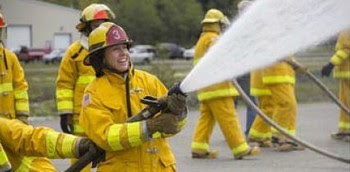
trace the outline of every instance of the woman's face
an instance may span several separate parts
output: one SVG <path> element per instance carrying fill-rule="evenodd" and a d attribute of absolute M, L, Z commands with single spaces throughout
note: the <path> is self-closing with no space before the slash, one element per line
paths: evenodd
<path fill-rule="evenodd" d="M 105 61 L 107 64 L 109 66 L 115 69 L 120 72 L 124 72 L 128 70 L 129 68 L 130 55 L 128 50 L 127 45 L 123 44 L 119 44 L 121 45 L 116 45 L 106 48 L 105 53 Z"/>

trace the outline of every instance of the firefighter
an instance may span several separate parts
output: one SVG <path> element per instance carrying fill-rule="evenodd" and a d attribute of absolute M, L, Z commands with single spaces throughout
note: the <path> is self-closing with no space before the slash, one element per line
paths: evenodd
<path fill-rule="evenodd" d="M 60 116 L 60 124 L 63 132 L 82 136 L 84 132 L 79 124 L 79 116 L 81 108 L 81 104 L 84 90 L 91 81 L 95 79 L 95 73 L 92 67 L 83 64 L 83 60 L 88 53 L 88 47 L 87 43 L 88 35 L 97 27 L 102 23 L 106 21 L 110 21 L 115 18 L 115 14 L 104 4 L 91 4 L 84 9 L 81 13 L 80 22 L 75 28 L 81 33 L 81 39 L 74 42 L 69 46 L 64 56 L 60 65 L 56 82 L 56 97 L 57 109 Z M 83 171 L 90 171 L 88 166 Z M 75 163 L 75 159 L 70 162 Z"/>
<path fill-rule="evenodd" d="M 91 4 L 82 11 L 81 14 L 80 23 L 76 27 L 79 32 L 81 32 L 81 39 L 76 41 L 69 46 L 60 65 L 56 82 L 56 88 L 57 86 L 56 95 L 57 109 L 61 119 L 61 127 L 63 132 L 81 135 L 83 131 L 78 122 L 81 105 L 84 89 L 91 81 L 95 79 L 95 74 L 92 68 L 83 64 L 83 60 L 88 53 L 87 38 L 91 31 L 97 27 L 103 22 L 113 20 L 115 17 L 114 13 L 104 4 Z"/>
<path fill-rule="evenodd" d="M 4 42 L 6 39 L 6 23 L 3 16 L 0 13 L 0 117 L 12 119 L 17 119 L 21 121 L 26 124 L 28 124 L 29 111 L 28 92 L 27 94 L 28 85 L 25 79 L 24 73 L 16 55 L 5 47 Z M 14 169 L 20 168 L 27 171 L 34 168 L 49 171 L 54 171 L 54 168 L 52 164 L 47 158 L 35 157 L 25 157 L 21 156 L 18 152 L 11 152 L 4 147 L 5 152 L 10 160 L 16 160 L 12 164 Z"/>
<path fill-rule="evenodd" d="M 91 33 L 89 37 L 89 55 L 85 58 L 84 63 L 93 67 L 96 73 L 97 79 L 92 82 L 84 92 L 83 105 L 79 121 L 87 136 L 92 140 L 100 147 L 106 151 L 105 161 L 100 163 L 97 171 L 127 171 L 158 171 L 164 172 L 175 171 L 175 159 L 170 147 L 165 138 L 179 132 L 183 126 L 186 119 L 186 114 L 185 97 L 175 94 L 166 98 L 170 104 L 174 108 L 169 112 L 163 112 L 155 117 L 142 121 L 126 123 L 128 118 L 140 112 L 145 106 L 139 100 L 147 95 L 159 98 L 167 94 L 167 90 L 163 84 L 154 76 L 143 71 L 134 69 L 130 59 L 129 49 L 131 42 L 124 30 L 119 26 L 111 22 L 107 22 L 102 24 Z"/>
<path fill-rule="evenodd" d="M 259 147 L 254 147 L 252 148 L 248 145 L 242 132 L 240 126 L 234 106 L 234 97 L 240 95 L 231 82 L 226 81 L 200 90 L 197 94 L 198 99 L 200 102 L 200 116 L 196 126 L 191 147 L 192 147 L 192 158 L 217 158 L 217 151 L 209 151 L 209 140 L 215 124 L 217 120 L 224 135 L 232 153 L 236 159 L 241 159 L 246 156 L 259 154 Z M 229 24 L 227 17 L 220 11 L 216 9 L 210 9 L 206 14 L 204 19 L 202 21 L 202 32 L 196 46 L 193 63 L 196 65 L 209 48 L 211 46 L 215 43 L 222 31 L 223 27 Z"/>
<path fill-rule="evenodd" d="M 301 69 L 295 69 L 290 65 L 288 64 L 288 60 L 293 60 L 293 57 L 289 57 L 282 61 L 278 62 L 278 63 L 266 68 L 254 71 L 252 75 L 251 86 L 251 94 L 258 97 L 259 106 L 262 111 L 279 125 L 287 132 L 292 135 L 295 135 L 296 131 L 296 125 L 297 103 L 295 95 L 295 70 L 304 71 Z M 288 139 L 280 133 L 275 130 L 260 117 L 257 117 L 254 121 L 251 129 L 249 133 L 249 140 L 258 143 L 260 147 L 271 147 L 275 146 L 276 151 L 283 151 L 304 150 L 304 148 Z"/>
<path fill-rule="evenodd" d="M 330 62 L 323 67 L 321 71 L 321 76 L 329 76 L 333 70 L 333 77 L 339 80 L 339 92 L 338 94 L 341 102 L 350 110 L 350 30 L 340 33 L 336 46 L 336 50 L 335 54 L 331 57 Z M 330 135 L 333 139 L 347 141 L 345 142 L 350 142 L 350 118 L 345 111 L 341 110 L 340 115 L 338 126 L 338 132 Z"/>
<path fill-rule="evenodd" d="M 21 122 L 17 120 L 11 120 L 0 117 L 0 171 L 6 171 L 11 169 L 11 163 L 15 163 L 18 159 L 8 159 L 5 153 L 14 152 L 16 152 L 22 155 L 29 156 L 39 156 L 46 157 L 54 159 L 71 158 L 78 158 L 82 156 L 87 152 L 93 149 L 97 150 L 98 149 L 95 144 L 86 138 L 78 137 L 68 134 L 60 133 L 53 130 L 49 128 L 43 127 L 37 127 L 35 128 L 29 125 L 26 125 Z M 27 171 L 26 169 L 20 168 L 15 167 L 11 170 L 16 171 Z M 45 171 L 45 169 L 38 169 L 34 168 L 29 171 Z M 2 148 L 2 146 L 8 150 L 5 152 Z"/>

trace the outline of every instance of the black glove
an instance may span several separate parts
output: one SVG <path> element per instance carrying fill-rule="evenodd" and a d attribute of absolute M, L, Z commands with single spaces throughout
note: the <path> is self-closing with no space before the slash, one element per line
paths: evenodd
<path fill-rule="evenodd" d="M 105 151 L 97 146 L 96 144 L 89 139 L 83 137 L 77 142 L 76 146 L 76 156 L 77 158 L 81 158 L 83 156 L 88 153 L 91 155 L 92 162 L 92 166 L 93 168 L 97 166 L 98 163 L 105 160 Z"/>
<path fill-rule="evenodd" d="M 67 113 L 65 114 L 61 114 L 60 117 L 60 122 L 61 128 L 64 133 L 73 134 L 73 114 Z"/>
<path fill-rule="evenodd" d="M 326 64 L 328 65 L 323 66 L 323 67 L 321 71 L 321 76 L 324 77 L 324 76 L 328 77 L 332 71 L 334 67 L 335 66 L 331 63 Z"/>

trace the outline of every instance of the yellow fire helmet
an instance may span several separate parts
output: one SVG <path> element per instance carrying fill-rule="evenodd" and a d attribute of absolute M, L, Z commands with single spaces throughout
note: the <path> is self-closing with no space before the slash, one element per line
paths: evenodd
<path fill-rule="evenodd" d="M 85 59 L 84 60 L 84 64 L 87 65 L 91 65 L 90 60 L 90 56 L 97 52 L 102 50 L 113 45 L 126 44 L 130 46 L 132 42 L 128 37 L 126 33 L 123 28 L 111 22 L 103 22 L 99 27 L 92 31 L 90 35 L 89 36 L 88 42 L 89 46 L 89 53 Z"/>
<path fill-rule="evenodd" d="M 115 18 L 115 14 L 111 11 L 109 7 L 103 4 L 98 4 L 94 3 L 88 6 L 81 12 L 80 23 L 76 25 L 76 29 L 79 31 L 81 31 L 87 26 L 88 22 L 95 20 L 101 20 L 99 19 L 106 20 L 112 20 Z"/>
<path fill-rule="evenodd" d="M 221 23 L 227 25 L 231 24 L 230 23 L 230 22 L 226 16 L 219 10 L 215 9 L 212 9 L 208 10 L 204 18 L 201 22 L 201 24 L 208 23 L 218 23 L 216 22 Z"/>

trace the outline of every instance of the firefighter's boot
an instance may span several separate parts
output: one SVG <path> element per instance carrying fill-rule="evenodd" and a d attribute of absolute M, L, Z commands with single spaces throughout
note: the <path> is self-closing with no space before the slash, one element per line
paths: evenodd
<path fill-rule="evenodd" d="M 218 152 L 214 150 L 215 151 L 201 152 L 192 152 L 192 158 L 197 159 L 213 159 L 217 158 L 218 154 Z"/>
<path fill-rule="evenodd" d="M 260 148 L 258 146 L 254 146 L 252 147 L 251 147 L 246 151 L 240 154 L 234 156 L 236 157 L 233 157 L 237 160 L 240 160 L 244 158 L 244 157 L 251 156 L 255 156 L 259 154 L 260 152 Z"/>

